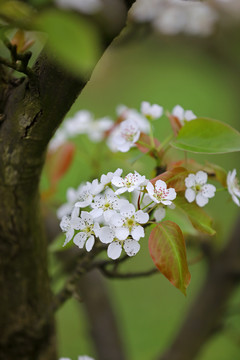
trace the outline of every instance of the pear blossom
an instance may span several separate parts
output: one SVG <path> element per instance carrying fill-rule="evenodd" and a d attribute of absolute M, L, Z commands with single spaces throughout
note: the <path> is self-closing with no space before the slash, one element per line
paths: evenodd
<path fill-rule="evenodd" d="M 115 194 L 118 195 L 123 193 L 127 191 L 130 192 L 135 191 L 133 190 L 139 189 L 140 186 L 144 184 L 146 180 L 145 176 L 141 176 L 138 172 L 135 171 L 133 175 L 133 173 L 129 173 L 129 174 L 123 178 L 119 176 L 114 176 L 111 181 L 113 185 L 119 188 L 119 189 L 115 191 Z"/>
<path fill-rule="evenodd" d="M 140 248 L 138 241 L 130 238 L 128 238 L 124 240 L 120 240 L 116 237 L 115 232 L 116 227 L 107 226 L 103 226 L 99 231 L 99 238 L 102 243 L 109 244 L 107 251 L 108 257 L 114 260 L 120 257 L 122 251 L 122 247 L 124 249 L 128 256 L 132 256 L 136 255 Z"/>
<path fill-rule="evenodd" d="M 94 223 L 93 217 L 87 212 L 82 210 L 80 218 L 80 223 L 79 228 L 80 232 L 77 233 L 73 239 L 73 241 L 79 248 L 83 248 L 85 244 L 87 252 L 91 251 L 95 242 L 95 236 L 98 236 L 98 232 L 100 227 L 98 223 Z"/>
<path fill-rule="evenodd" d="M 102 6 L 102 4 L 101 0 L 59 0 L 55 0 L 58 6 L 62 7 L 63 8 L 67 8 L 74 9 L 83 13 L 88 14 L 93 14 L 100 10 Z"/>
<path fill-rule="evenodd" d="M 160 222 L 166 215 L 166 211 L 164 207 L 163 206 L 159 206 L 154 212 L 154 217 L 157 222 Z"/>
<path fill-rule="evenodd" d="M 91 206 L 94 209 L 89 213 L 94 217 L 92 218 L 97 218 L 102 215 L 104 216 L 104 219 L 107 223 L 110 219 L 112 215 L 113 216 L 120 207 L 129 202 L 125 199 L 119 199 L 113 191 L 113 190 L 109 189 L 105 194 L 101 194 L 96 196 Z"/>
<path fill-rule="evenodd" d="M 61 206 L 60 207 L 57 211 L 57 216 L 60 220 L 63 216 L 67 215 L 70 215 L 73 209 L 75 203 L 78 199 L 84 185 L 82 184 L 76 189 L 72 188 L 68 188 L 66 194 L 67 202 Z"/>
<path fill-rule="evenodd" d="M 133 204 L 128 204 L 121 207 L 119 213 L 113 215 L 110 220 L 111 225 L 115 227 L 115 237 L 119 240 L 125 240 L 130 234 L 133 239 L 137 241 L 144 236 L 144 228 L 139 224 L 144 224 L 148 222 L 149 218 L 149 215 L 141 210 L 135 211 L 135 208 Z"/>
<path fill-rule="evenodd" d="M 161 203 L 165 205 L 171 205 L 173 200 L 176 198 L 176 192 L 174 188 L 171 188 L 167 189 L 167 185 L 164 181 L 160 180 L 157 180 L 154 186 L 153 185 L 151 182 L 148 182 L 146 189 L 148 192 L 149 197 L 156 203 Z"/>
<path fill-rule="evenodd" d="M 60 226 L 61 230 L 65 232 L 66 233 L 66 237 L 65 241 L 63 245 L 64 246 L 73 238 L 75 231 L 80 229 L 82 223 L 78 215 L 79 213 L 79 209 L 75 208 L 74 208 L 72 212 L 71 216 L 63 216 L 62 221 L 61 219 Z"/>
<path fill-rule="evenodd" d="M 90 123 L 88 128 L 87 131 L 88 136 L 91 141 L 95 142 L 99 142 L 102 140 L 103 140 L 105 133 L 112 128 L 114 124 L 112 120 L 110 118 L 106 117 L 92 121 L 91 123 Z"/>
<path fill-rule="evenodd" d="M 87 110 L 80 110 L 71 118 L 66 119 L 63 124 L 63 129 L 69 138 L 70 137 L 74 137 L 80 134 L 84 134 L 88 131 L 90 124 L 94 121 L 93 114 Z"/>
<path fill-rule="evenodd" d="M 108 172 L 105 176 L 105 174 L 102 175 L 100 179 L 100 183 L 105 187 L 111 184 L 111 182 L 114 176 L 121 176 L 121 175 L 123 171 L 123 170 L 119 168 L 114 172 Z"/>
<path fill-rule="evenodd" d="M 89 206 L 92 202 L 95 196 L 97 195 L 103 190 L 104 186 L 104 185 L 98 182 L 98 179 L 95 179 L 91 182 L 93 183 L 87 182 L 85 186 L 84 185 L 78 195 L 78 200 L 75 204 L 75 207 L 78 207 L 83 208 Z"/>
<path fill-rule="evenodd" d="M 78 359 L 79 360 L 94 360 L 94 359 L 86 355 L 81 355 L 83 356 L 79 356 Z M 67 358 L 63 357 L 65 358 L 61 358 L 58 360 L 72 360 L 69 358 Z"/>
<path fill-rule="evenodd" d="M 215 195 L 216 188 L 215 186 L 211 184 L 207 184 L 208 177 L 207 173 L 202 171 L 199 171 L 195 174 L 189 174 L 187 178 L 185 179 L 185 183 L 186 187 L 185 196 L 188 202 L 192 203 L 195 199 L 197 204 L 197 205 L 201 207 L 205 206 L 208 202 L 209 198 L 213 198 Z"/>
<path fill-rule="evenodd" d="M 122 152 L 127 152 L 132 147 L 136 145 L 134 144 L 138 141 L 140 134 L 140 130 L 138 125 L 135 120 L 134 120 L 130 118 L 121 123 L 117 132 L 112 140 L 113 141 L 115 141 L 117 149 Z"/>
<path fill-rule="evenodd" d="M 196 115 L 190 110 L 186 110 L 186 112 L 180 105 L 176 105 L 173 109 L 172 111 L 172 115 L 179 120 L 180 124 L 183 126 L 185 123 L 186 122 L 196 119 Z"/>
<path fill-rule="evenodd" d="M 150 130 L 150 126 L 148 121 L 145 116 L 144 116 L 141 114 L 135 109 L 129 108 L 124 105 L 119 105 L 117 108 L 117 112 L 118 116 L 125 120 L 131 119 L 131 120 L 135 121 L 135 122 L 139 128 L 140 132 L 147 133 L 149 133 Z"/>
<path fill-rule="evenodd" d="M 239 182 L 236 176 L 237 173 L 235 168 L 232 172 L 230 171 L 228 172 L 227 179 L 227 185 L 228 191 L 232 197 L 232 199 L 236 205 L 240 206 L 240 200 L 239 202 L 240 194 L 240 187 Z"/>
<path fill-rule="evenodd" d="M 163 107 L 160 106 L 156 104 L 151 105 L 149 102 L 145 101 L 144 100 L 141 104 L 141 110 L 142 114 L 146 116 L 147 118 L 152 119 L 157 119 L 161 117 L 163 113 Z"/>

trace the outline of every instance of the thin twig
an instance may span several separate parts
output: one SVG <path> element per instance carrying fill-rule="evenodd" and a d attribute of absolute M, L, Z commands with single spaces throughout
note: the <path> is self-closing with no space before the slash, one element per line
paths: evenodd
<path fill-rule="evenodd" d="M 157 273 L 160 273 L 158 269 L 156 268 L 151 269 L 147 271 L 132 273 L 119 273 L 115 271 L 110 271 L 103 267 L 104 268 L 100 268 L 100 270 L 106 277 L 111 278 L 125 279 L 128 278 L 137 278 L 150 276 Z"/>

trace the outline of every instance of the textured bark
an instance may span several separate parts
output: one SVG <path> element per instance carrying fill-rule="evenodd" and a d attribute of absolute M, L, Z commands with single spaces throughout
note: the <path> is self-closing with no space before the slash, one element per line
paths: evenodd
<path fill-rule="evenodd" d="M 34 67 L 36 77 L 17 79 L 11 78 L 7 70 L 0 65 L 0 194 L 1 198 L 0 213 L 0 286 L 1 290 L 0 303 L 0 360 L 57 360 L 56 350 L 53 314 L 51 308 L 53 303 L 47 270 L 47 250 L 40 209 L 39 198 L 39 181 L 46 154 L 47 145 L 65 115 L 85 85 L 88 78 L 81 79 L 76 78 L 58 65 L 54 58 L 50 59 L 42 52 Z M 102 28 L 103 43 L 106 47 L 125 25 L 127 10 L 123 5 L 122 12 L 117 15 L 122 19 L 115 31 L 108 33 Z"/>

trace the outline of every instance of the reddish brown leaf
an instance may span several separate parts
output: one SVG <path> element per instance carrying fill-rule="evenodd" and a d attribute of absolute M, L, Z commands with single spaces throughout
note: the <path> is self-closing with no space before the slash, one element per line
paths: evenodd
<path fill-rule="evenodd" d="M 181 230 L 177 224 L 173 222 L 167 220 L 160 223 L 153 229 L 150 235 L 149 240 L 149 251 L 155 265 L 168 280 L 186 296 L 186 289 L 190 282 L 191 276 L 188 267 L 186 253 L 186 248 L 184 238 Z"/>
<path fill-rule="evenodd" d="M 68 170 L 72 162 L 74 156 L 75 150 L 75 145 L 69 142 L 70 143 L 66 143 L 61 146 L 54 152 L 49 153 L 47 157 L 46 168 L 47 166 L 47 171 L 50 183 L 54 188 L 56 184 L 60 179 Z"/>
<path fill-rule="evenodd" d="M 163 156 L 163 152 L 162 150 L 158 152 L 154 153 L 153 151 L 150 151 L 152 147 L 151 139 L 150 136 L 144 133 L 141 133 L 139 138 L 139 142 L 136 143 L 136 145 L 141 152 L 145 154 L 145 153 L 149 152 L 150 156 L 155 158 L 157 155 L 157 157 L 161 157 Z M 155 148 L 157 148 L 162 144 L 157 140 L 159 139 L 154 138 Z M 144 145 L 145 143 L 145 147 Z"/>

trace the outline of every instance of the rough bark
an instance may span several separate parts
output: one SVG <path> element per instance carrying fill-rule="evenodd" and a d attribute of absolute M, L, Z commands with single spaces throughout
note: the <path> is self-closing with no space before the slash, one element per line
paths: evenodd
<path fill-rule="evenodd" d="M 0 194 L 1 198 L 0 215 L 0 286 L 1 290 L 0 303 L 0 360 L 56 360 L 56 354 L 54 324 L 52 310 L 52 298 L 47 270 L 47 251 L 41 216 L 39 194 L 39 181 L 46 154 L 47 144 L 74 101 L 85 85 L 87 80 L 76 78 L 60 67 L 43 53 L 41 54 L 34 67 L 36 77 L 31 79 L 24 78 L 17 80 L 11 79 L 6 70 L 0 64 L 0 111 L 1 115 L 0 128 Z M 118 29 L 102 43 L 107 45 L 117 35 L 124 25 L 127 13 L 124 7 L 123 21 Z"/>

